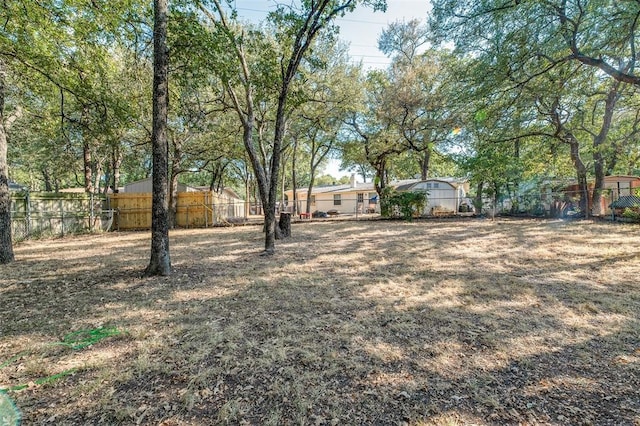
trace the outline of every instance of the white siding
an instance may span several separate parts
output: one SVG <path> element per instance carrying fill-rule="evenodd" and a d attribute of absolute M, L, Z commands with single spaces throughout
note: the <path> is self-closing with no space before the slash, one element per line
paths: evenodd
<path fill-rule="evenodd" d="M 419 182 L 411 188 L 412 192 L 418 190 L 427 192 L 427 202 L 424 211 L 424 215 L 431 215 L 434 208 L 439 208 L 456 213 L 458 209 L 460 198 L 460 190 L 447 182 L 436 180 L 431 180 L 429 181 Z"/>

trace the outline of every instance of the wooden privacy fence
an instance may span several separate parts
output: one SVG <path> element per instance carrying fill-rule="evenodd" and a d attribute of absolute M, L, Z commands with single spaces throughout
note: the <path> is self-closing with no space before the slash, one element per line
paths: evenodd
<path fill-rule="evenodd" d="M 184 192 L 178 193 L 176 215 L 176 227 L 207 227 L 224 223 L 233 218 L 244 217 L 244 201 L 222 196 L 214 192 L 206 191 Z M 130 229 L 151 229 L 152 193 L 118 193 L 108 195 L 110 207 L 115 212 L 113 229 L 125 230 Z"/>

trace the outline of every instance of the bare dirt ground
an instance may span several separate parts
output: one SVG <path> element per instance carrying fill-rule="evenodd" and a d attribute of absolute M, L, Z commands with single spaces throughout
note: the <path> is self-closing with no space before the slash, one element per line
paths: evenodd
<path fill-rule="evenodd" d="M 388 425 L 547 424 L 640 425 L 640 230 L 639 226 L 589 222 L 537 221 L 442 220 L 407 223 L 382 221 L 294 223 L 292 238 L 278 243 L 276 256 L 260 257 L 263 241 L 260 226 L 172 231 L 171 253 L 175 274 L 166 278 L 140 278 L 149 255 L 149 233 L 114 233 L 21 243 L 16 249 L 17 263 L 0 267 L 0 383 L 22 412 L 23 424 L 278 425 Z"/>

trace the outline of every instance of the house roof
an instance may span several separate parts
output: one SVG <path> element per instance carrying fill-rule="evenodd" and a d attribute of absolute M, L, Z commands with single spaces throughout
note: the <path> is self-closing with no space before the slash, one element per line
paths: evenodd
<path fill-rule="evenodd" d="M 628 195 L 630 196 L 620 196 L 617 200 L 610 204 L 610 208 L 617 209 L 637 207 L 640 207 L 640 197 L 634 196 Z"/>
<path fill-rule="evenodd" d="M 429 178 L 423 181 L 421 180 L 414 180 L 398 186 L 396 188 L 397 191 L 406 191 L 410 190 L 417 184 L 423 182 L 443 182 L 448 184 L 456 188 L 463 185 L 467 182 L 466 180 L 452 177 L 439 177 L 437 178 Z"/>
<path fill-rule="evenodd" d="M 623 182 L 636 183 L 640 182 L 640 176 L 624 175 L 610 175 L 604 177 L 604 181 L 605 185 L 609 185 L 613 183 L 619 182 Z M 557 182 L 563 184 L 565 188 L 572 188 L 578 186 L 578 181 L 573 178 L 569 178 L 561 180 L 559 179 L 554 180 Z M 593 186 L 596 180 L 591 178 L 592 179 L 588 179 L 588 185 Z M 636 187 L 636 186 L 632 184 L 632 187 Z"/>
<path fill-rule="evenodd" d="M 357 182 L 354 187 L 350 184 L 333 185 L 313 187 L 312 192 L 313 195 L 327 193 L 338 193 L 361 192 L 375 192 L 375 187 L 373 182 L 361 183 L 363 182 Z M 388 186 L 393 187 L 399 191 L 404 191 L 408 190 L 417 183 L 422 182 L 420 179 L 406 179 L 404 180 L 394 181 L 389 183 Z M 424 182 L 444 182 L 456 187 L 465 184 L 466 180 L 452 177 L 439 177 L 425 180 Z M 297 191 L 300 192 L 305 191 L 306 193 L 307 188 L 298 188 Z M 285 192 L 292 192 L 289 190 Z"/>
<path fill-rule="evenodd" d="M 604 180 L 607 181 L 614 180 L 612 181 L 623 180 L 640 180 L 640 176 L 626 175 L 610 175 L 604 177 Z"/>
<path fill-rule="evenodd" d="M 240 200 L 242 200 L 242 198 L 231 188 L 226 187 L 222 189 L 222 192 L 227 194 L 229 197 L 234 198 Z"/>
<path fill-rule="evenodd" d="M 147 177 L 149 178 L 142 179 L 125 184 L 121 192 L 133 192 L 132 189 L 136 188 L 137 192 L 152 192 L 152 185 L 153 187 L 152 177 Z M 178 192 L 193 192 L 197 191 L 197 188 L 182 183 L 178 183 Z M 143 188 L 143 191 L 139 190 Z"/>
<path fill-rule="evenodd" d="M 27 188 L 11 180 L 9 180 L 8 183 L 9 191 L 18 192 L 27 190 Z"/>
<path fill-rule="evenodd" d="M 407 183 L 399 185 L 395 187 L 396 191 L 406 191 L 411 189 L 417 182 L 410 182 L 412 183 Z"/>
<path fill-rule="evenodd" d="M 373 182 L 361 183 L 363 182 L 358 182 L 353 186 L 348 184 L 313 187 L 312 192 L 313 195 L 325 193 L 339 193 L 362 192 L 375 192 L 375 186 Z M 396 187 L 400 185 L 406 185 L 404 184 L 419 182 L 415 179 L 396 181 L 389 183 L 389 186 Z M 300 188 L 296 191 L 306 191 L 307 188 Z"/>

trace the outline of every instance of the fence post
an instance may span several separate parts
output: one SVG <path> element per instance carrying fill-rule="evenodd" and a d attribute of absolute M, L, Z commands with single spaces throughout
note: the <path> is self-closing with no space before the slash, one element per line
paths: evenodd
<path fill-rule="evenodd" d="M 30 194 L 27 190 L 25 200 L 25 234 L 26 232 L 25 238 L 26 238 L 30 237 L 31 231 L 31 211 Z"/>
<path fill-rule="evenodd" d="M 497 203 L 497 198 L 495 194 L 494 193 L 493 202 L 493 209 L 492 220 L 494 220 L 496 215 Z"/>
<path fill-rule="evenodd" d="M 90 214 L 89 231 L 90 233 L 93 232 L 94 212 L 94 195 L 92 191 L 90 194 Z"/>

